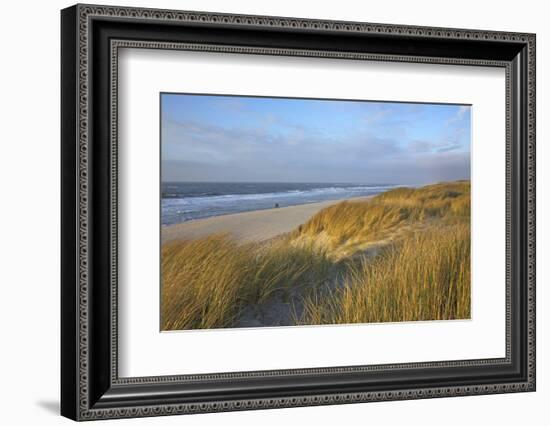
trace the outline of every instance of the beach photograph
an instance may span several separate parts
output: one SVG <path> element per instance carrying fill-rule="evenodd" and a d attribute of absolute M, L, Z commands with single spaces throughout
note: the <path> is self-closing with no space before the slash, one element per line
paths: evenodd
<path fill-rule="evenodd" d="M 470 212 L 471 110 L 469 105 L 174 93 L 160 93 L 160 147 L 161 151 L 160 222 L 160 331 L 270 327 L 455 320 L 471 319 Z"/>

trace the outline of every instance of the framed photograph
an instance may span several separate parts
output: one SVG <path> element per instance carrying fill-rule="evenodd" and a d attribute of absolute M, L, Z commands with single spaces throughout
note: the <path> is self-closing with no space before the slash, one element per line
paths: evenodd
<path fill-rule="evenodd" d="M 517 33 L 84 5 L 77 5 L 61 11 L 62 97 L 62 342 L 61 413 L 74 420 L 86 420 L 516 392 L 535 391 L 535 34 Z"/>

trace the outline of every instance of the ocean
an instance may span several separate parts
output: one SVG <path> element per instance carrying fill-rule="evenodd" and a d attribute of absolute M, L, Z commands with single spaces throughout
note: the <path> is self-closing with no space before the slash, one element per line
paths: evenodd
<path fill-rule="evenodd" d="M 225 182 L 221 183 L 203 182 L 162 182 L 161 187 L 161 222 L 163 226 L 204 218 L 242 212 L 326 201 L 373 195 L 389 190 L 401 185 L 389 184 L 298 183 L 233 183 Z"/>

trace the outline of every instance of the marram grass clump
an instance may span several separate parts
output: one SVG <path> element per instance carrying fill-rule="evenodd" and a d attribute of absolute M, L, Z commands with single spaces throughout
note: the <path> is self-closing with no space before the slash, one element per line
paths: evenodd
<path fill-rule="evenodd" d="M 426 229 L 442 222 L 469 222 L 470 212 L 470 181 L 455 182 L 431 185 L 416 189 L 412 188 L 399 188 L 381 194 L 367 201 L 344 201 L 326 208 L 315 215 L 307 222 L 292 233 L 292 242 L 306 245 L 322 246 L 338 258 L 346 257 L 361 249 L 365 249 L 374 243 L 386 243 L 391 242 L 405 235 L 410 231 Z"/>
<path fill-rule="evenodd" d="M 314 293 L 305 298 L 303 315 L 295 321 L 300 324 L 333 324 L 435 320 L 464 319 L 470 317 L 470 228 L 466 223 L 444 226 L 440 226 L 410 235 L 395 244 L 383 250 L 382 254 L 373 259 L 363 258 L 355 263 L 350 263 L 342 286 L 333 292 L 324 292 L 322 298 Z"/>
<path fill-rule="evenodd" d="M 289 247 L 283 240 L 264 245 L 253 243 L 239 245 L 227 235 L 215 235 L 204 239 L 169 243 L 162 247 L 161 329 L 166 330 L 223 328 L 232 326 L 245 305 L 263 303 L 277 292 L 283 292 L 300 287 L 315 287 L 326 278 L 331 261 L 321 252 L 297 247 Z"/>

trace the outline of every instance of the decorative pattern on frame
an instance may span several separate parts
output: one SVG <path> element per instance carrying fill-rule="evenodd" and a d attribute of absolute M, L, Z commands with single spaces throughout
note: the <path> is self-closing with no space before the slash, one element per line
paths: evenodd
<path fill-rule="evenodd" d="M 116 169 L 118 150 L 117 118 L 118 104 L 118 54 L 120 48 L 196 51 L 241 54 L 255 54 L 277 56 L 290 56 L 321 57 L 333 59 L 345 59 L 396 62 L 466 65 L 504 67 L 507 81 L 510 77 L 510 69 L 507 63 L 498 61 L 453 59 L 441 58 L 421 58 L 410 56 L 382 55 L 290 49 L 281 49 L 176 43 L 123 40 L 111 40 L 111 120 L 111 148 L 112 180 L 111 207 L 112 239 L 111 265 L 113 269 L 111 279 L 112 287 L 111 316 L 112 347 L 117 348 L 118 343 L 117 320 L 117 294 L 116 290 L 117 278 L 116 271 L 117 251 L 116 246 L 117 224 L 117 184 Z M 436 362 L 425 362 L 342 367 L 317 368 L 230 373 L 129 378 L 119 378 L 117 372 L 117 351 L 113 351 L 111 378 L 114 383 L 166 383 L 176 381 L 186 381 L 232 379 L 251 377 L 260 377 L 302 375 L 307 373 L 320 374 L 377 371 L 411 368 L 473 366 L 488 365 L 510 361 L 511 324 L 510 307 L 510 280 L 507 274 L 506 293 L 506 354 L 505 358 Z M 507 184 L 507 203 L 511 202 L 509 182 Z M 509 208 L 507 208 L 506 227 L 510 227 Z M 507 164 L 511 161 L 510 155 L 507 151 Z M 506 135 L 508 142 L 511 134 Z"/>

